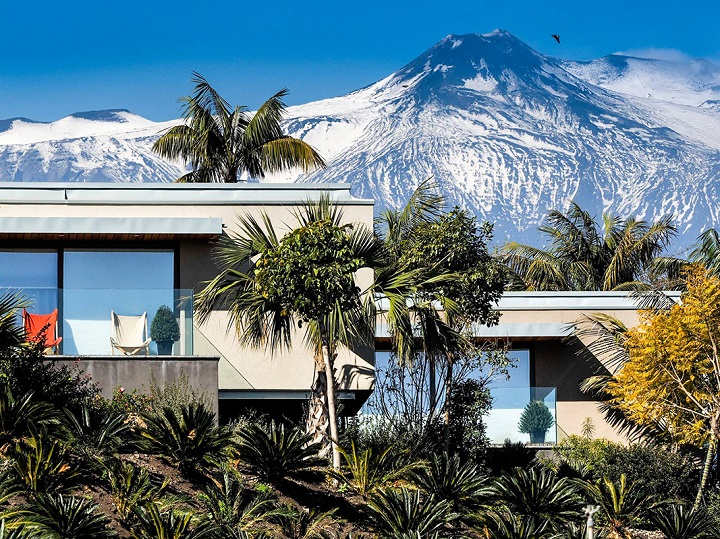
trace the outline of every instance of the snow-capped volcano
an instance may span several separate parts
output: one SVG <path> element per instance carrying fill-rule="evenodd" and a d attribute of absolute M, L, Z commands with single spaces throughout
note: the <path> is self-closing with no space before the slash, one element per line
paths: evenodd
<path fill-rule="evenodd" d="M 681 224 L 686 242 L 705 227 L 720 224 L 717 202 L 720 183 L 720 67 L 699 60 L 691 70 L 686 64 L 613 55 L 591 62 L 571 62 L 541 55 L 504 30 L 487 34 L 450 35 L 395 72 L 370 86 L 346 95 L 289 108 L 285 129 L 315 146 L 326 159 L 329 167 L 305 176 L 297 174 L 267 179 L 352 183 L 356 195 L 372 197 L 380 207 L 401 204 L 420 181 L 433 174 L 452 202 L 472 208 L 480 217 L 495 222 L 500 239 L 531 233 L 550 208 L 564 208 L 573 199 L 598 213 L 604 210 L 651 219 L 672 212 Z M 31 180 L 43 179 L 137 181 L 169 181 L 181 174 L 183 166 L 159 159 L 149 149 L 158 132 L 175 122 L 155 123 L 123 110 L 76 114 L 48 124 L 19 119 L 0 124 L 0 179 Z"/>

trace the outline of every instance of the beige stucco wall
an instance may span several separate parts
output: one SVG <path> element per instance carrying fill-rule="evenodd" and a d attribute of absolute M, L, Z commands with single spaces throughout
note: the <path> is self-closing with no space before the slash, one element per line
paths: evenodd
<path fill-rule="evenodd" d="M 193 338 L 195 355 L 219 355 L 221 359 L 218 368 L 218 385 L 220 390 L 266 389 L 308 390 L 315 376 L 315 363 L 312 352 L 306 348 L 301 332 L 295 334 L 291 349 L 273 354 L 266 350 L 259 350 L 240 346 L 233 331 L 228 331 L 228 318 L 226 312 L 217 312 L 204 324 L 195 328 Z M 238 230 L 238 215 L 249 215 L 259 220 L 263 213 L 268 215 L 278 233 L 283 234 L 292 228 L 296 221 L 293 213 L 300 209 L 300 204 L 265 204 L 249 205 L 240 203 L 226 204 L 140 204 L 80 203 L 76 201 L 71 204 L 42 204 L 26 203 L 0 204 L 0 215 L 6 217 L 66 217 L 137 218 L 143 217 L 200 218 L 216 217 L 221 218 L 226 234 Z M 213 278 L 218 273 L 211 256 L 211 242 L 204 239 L 179 239 L 179 288 L 199 290 L 203 281 Z M 357 351 L 341 350 L 337 360 L 340 389 L 370 389 L 373 381 L 373 351 L 368 349 Z M 344 222 L 373 228 L 373 206 L 361 200 L 356 204 L 346 201 L 340 204 Z M 361 270 L 356 279 L 361 289 L 370 285 L 372 274 Z M 120 243 L 106 241 L 106 248 L 121 247 Z"/>

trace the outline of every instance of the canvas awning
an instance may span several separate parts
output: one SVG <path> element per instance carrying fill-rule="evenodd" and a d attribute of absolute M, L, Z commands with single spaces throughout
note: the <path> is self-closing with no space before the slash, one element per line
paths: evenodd
<path fill-rule="evenodd" d="M 127 239 L 168 239 L 178 237 L 210 237 L 222 234 L 222 222 L 220 218 L 140 217 L 117 218 L 111 217 L 0 217 L 0 239 L 47 239 L 62 238 L 85 239 L 106 239 L 110 238 Z"/>

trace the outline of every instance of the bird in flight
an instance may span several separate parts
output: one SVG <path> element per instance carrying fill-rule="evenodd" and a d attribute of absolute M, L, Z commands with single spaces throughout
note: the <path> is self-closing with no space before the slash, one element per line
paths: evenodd
<path fill-rule="evenodd" d="M 551 37 L 555 39 L 555 40 L 559 45 L 560 41 L 560 36 L 557 34 L 552 34 Z"/>

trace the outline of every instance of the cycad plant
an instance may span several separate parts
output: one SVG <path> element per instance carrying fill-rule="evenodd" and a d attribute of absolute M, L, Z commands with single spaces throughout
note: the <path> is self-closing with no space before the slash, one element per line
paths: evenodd
<path fill-rule="evenodd" d="M 500 477 L 495 483 L 493 490 L 496 500 L 509 511 L 517 516 L 526 516 L 549 522 L 555 529 L 559 529 L 566 523 L 578 520 L 581 516 L 582 500 L 574 483 L 566 478 L 559 478 L 551 471 L 537 466 L 528 470 L 516 468 L 513 472 L 507 473 Z"/>
<path fill-rule="evenodd" d="M 477 510 L 489 501 L 493 491 L 491 481 L 482 471 L 479 467 L 471 462 L 462 462 L 459 456 L 442 453 L 434 456 L 423 466 L 411 472 L 411 481 L 419 488 L 439 499 L 448 501 L 452 506 L 454 512 L 462 515 L 466 515 Z"/>
<path fill-rule="evenodd" d="M 11 453 L 12 465 L 12 477 L 19 487 L 33 494 L 63 492 L 70 490 L 78 484 L 80 479 L 80 474 L 71 461 L 70 452 L 59 440 L 50 440 L 46 434 L 37 434 L 16 443 L 14 449 Z"/>
<path fill-rule="evenodd" d="M 145 506 L 136 510 L 136 518 L 131 537 L 135 539 L 202 539 L 209 537 L 212 530 L 207 524 L 194 524 L 194 516 L 192 512 L 172 509 L 162 511 L 156 503 L 150 503 Z"/>
<path fill-rule="evenodd" d="M 22 518 L 30 537 L 40 537 L 50 539 L 100 539 L 116 537 L 116 533 L 109 527 L 109 521 L 96 504 L 90 500 L 61 494 L 38 494 L 31 499 L 31 503 L 24 508 Z"/>
<path fill-rule="evenodd" d="M 177 180 L 181 182 L 237 182 L 240 175 L 245 174 L 253 178 L 263 178 L 266 174 L 290 170 L 297 168 L 307 171 L 326 165 L 319 154 L 309 145 L 301 140 L 285 135 L 281 123 L 285 108 L 282 98 L 287 94 L 287 90 L 281 90 L 261 105 L 254 115 L 250 116 L 244 106 L 232 107 L 208 82 L 201 74 L 193 73 L 194 95 L 183 98 L 185 122 L 166 131 L 153 145 L 153 150 L 162 156 L 171 159 L 183 159 L 191 165 L 192 171 Z"/>
<path fill-rule="evenodd" d="M 77 413 L 67 409 L 63 410 L 65 428 L 67 432 L 69 440 L 75 451 L 89 457 L 96 457 L 113 454 L 123 445 L 123 435 L 128 432 L 129 426 L 122 415 L 84 405 Z"/>
<path fill-rule="evenodd" d="M 486 516 L 484 524 L 481 529 L 481 536 L 491 539 L 559 539 L 560 535 L 555 533 L 552 529 L 548 520 L 544 520 L 525 515 L 515 515 L 514 513 L 502 512 L 491 512 Z"/>
<path fill-rule="evenodd" d="M 458 519 L 458 515 L 452 511 L 451 504 L 447 501 L 434 498 L 419 491 L 402 488 L 398 490 L 390 489 L 378 491 L 372 496 L 368 505 L 374 526 L 381 537 L 410 537 L 412 533 L 422 537 L 439 536 Z"/>
<path fill-rule="evenodd" d="M 627 528 L 639 523 L 649 516 L 650 512 L 658 506 L 658 499 L 653 495 L 647 495 L 640 490 L 639 485 L 634 483 L 628 484 L 626 474 L 621 474 L 619 480 L 614 482 L 607 478 L 595 483 L 581 482 L 582 487 L 590 498 L 593 504 L 600 507 L 599 518 L 603 520 L 606 528 L 611 538 L 623 538 Z"/>
<path fill-rule="evenodd" d="M 47 403 L 39 401 L 35 398 L 33 392 L 15 397 L 7 384 L 3 384 L 0 388 L 0 446 L 17 440 L 30 434 L 40 428 L 56 422 L 57 413 L 53 407 Z"/>
<path fill-rule="evenodd" d="M 29 306 L 30 302 L 24 298 L 18 292 L 5 292 L 0 295 L 0 353 L 10 348 L 18 346 L 24 342 L 25 338 L 24 328 L 18 324 L 17 312 L 21 309 Z"/>
<path fill-rule="evenodd" d="M 368 448 L 359 453 L 355 447 L 355 443 L 351 441 L 351 447 L 349 451 L 341 450 L 344 463 L 340 470 L 329 470 L 331 477 L 346 485 L 354 492 L 362 497 L 366 497 L 378 489 L 383 488 L 400 479 L 407 479 L 412 471 L 420 466 L 420 462 L 407 462 L 407 455 L 391 446 L 382 451 L 375 453 L 372 448 Z"/>
<path fill-rule="evenodd" d="M 167 406 L 157 413 L 147 414 L 144 418 L 145 426 L 141 434 L 145 440 L 149 450 L 165 456 L 178 466 L 181 473 L 187 477 L 193 476 L 205 469 L 225 454 L 229 447 L 230 435 L 226 429 L 215 425 L 215 415 L 200 403 L 191 403 L 182 407 L 179 413 Z"/>
<path fill-rule="evenodd" d="M 267 481 L 276 482 L 289 477 L 298 478 L 315 475 L 316 469 L 324 464 L 324 460 L 317 456 L 319 445 L 312 442 L 312 436 L 304 433 L 296 428 L 288 428 L 283 424 L 272 420 L 264 425 L 252 422 L 243 426 L 236 434 L 235 455 L 242 464 L 247 467 L 248 471 Z"/>
<path fill-rule="evenodd" d="M 337 533 L 338 523 L 333 518 L 335 511 L 334 509 L 326 512 L 322 512 L 315 510 L 305 511 L 301 511 L 293 507 L 287 507 L 278 515 L 272 519 L 277 525 L 283 537 L 290 539 L 329 539 L 338 537 Z"/>
<path fill-rule="evenodd" d="M 213 526 L 215 535 L 219 537 L 231 537 L 239 531 L 248 532 L 254 532 L 261 528 L 271 518 L 282 512 L 276 507 L 275 500 L 267 494 L 246 488 L 242 483 L 237 474 L 227 470 L 219 480 L 208 483 L 201 492 L 197 494 L 196 500 L 201 513 Z"/>
<path fill-rule="evenodd" d="M 167 486 L 167 481 L 160 484 L 153 481 L 149 473 L 146 469 L 118 459 L 113 459 L 110 464 L 106 465 L 105 474 L 114 505 L 121 519 L 127 521 L 136 510 L 161 497 Z"/>
<path fill-rule="evenodd" d="M 573 202 L 566 213 L 558 210 L 550 211 L 543 226 L 538 229 L 548 238 L 549 245 L 547 249 L 511 242 L 502 247 L 501 259 L 513 273 L 515 288 L 531 290 L 614 290 L 647 288 L 654 259 L 660 256 L 676 233 L 676 228 L 670 217 L 664 217 L 652 224 L 632 218 L 622 219 L 613 215 L 604 215 L 602 228 L 589 213 Z"/>
<path fill-rule="evenodd" d="M 705 511 L 700 509 L 694 510 L 690 507 L 679 504 L 672 504 L 658 510 L 652 514 L 650 520 L 654 528 L 661 532 L 666 539 L 710 539 L 720 537 L 720 531 L 714 523 L 712 516 Z"/>

